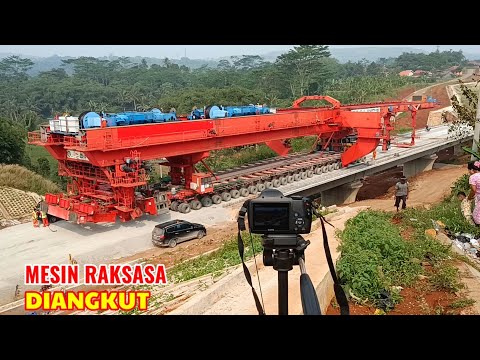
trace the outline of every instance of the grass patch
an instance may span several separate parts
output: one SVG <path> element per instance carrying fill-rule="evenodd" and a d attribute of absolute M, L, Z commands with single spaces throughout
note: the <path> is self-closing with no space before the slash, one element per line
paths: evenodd
<path fill-rule="evenodd" d="M 57 172 L 58 164 L 57 162 L 44 147 L 35 145 L 27 144 L 25 150 L 26 155 L 30 158 L 32 165 L 38 165 L 38 159 L 42 158 L 46 158 L 47 159 L 50 166 L 50 169 L 56 173 Z"/>
<path fill-rule="evenodd" d="M 442 264 L 441 265 L 437 265 L 433 274 L 430 278 L 430 284 L 437 290 L 446 290 L 451 292 L 455 292 L 463 288 L 463 284 L 459 280 L 459 271 L 455 266 Z"/>
<path fill-rule="evenodd" d="M 183 282 L 209 274 L 218 275 L 222 273 L 227 268 L 242 263 L 238 251 L 237 239 L 236 237 L 229 240 L 218 250 L 206 255 L 202 255 L 196 258 L 179 264 L 173 267 L 168 273 L 168 280 L 175 283 Z M 253 256 L 251 242 L 249 233 L 244 231 L 242 235 L 245 246 L 245 259 L 248 260 Z M 260 253 L 263 249 L 261 242 L 261 237 L 252 233 L 252 238 L 256 254 Z"/>
<path fill-rule="evenodd" d="M 391 222 L 391 215 L 383 212 L 367 210 L 361 212 L 355 217 L 347 221 L 345 229 L 340 235 L 342 241 L 340 247 L 342 254 L 337 264 L 337 270 L 342 282 L 346 288 L 347 294 L 352 293 L 356 297 L 374 303 L 381 297 L 382 291 L 387 290 L 394 286 L 411 286 L 422 271 L 421 263 L 413 260 L 418 254 L 413 244 L 403 240 L 400 234 L 400 229 Z"/>
<path fill-rule="evenodd" d="M 468 299 L 467 298 L 463 299 L 460 299 L 453 302 L 449 305 L 450 308 L 457 309 L 463 308 L 471 306 L 476 303 L 476 301 L 472 299 Z"/>
<path fill-rule="evenodd" d="M 337 264 L 337 271 L 347 292 L 351 291 L 356 298 L 375 304 L 383 290 L 387 290 L 393 286 L 410 286 L 414 285 L 418 276 L 424 272 L 421 262 L 429 262 L 432 266 L 429 274 L 429 285 L 432 289 L 455 292 L 462 288 L 458 269 L 452 264 L 451 259 L 459 259 L 469 263 L 464 256 L 457 256 L 450 251 L 451 245 L 444 245 L 438 241 L 427 236 L 424 231 L 433 227 L 432 220 L 439 220 L 443 222 L 448 230 L 454 233 L 459 232 L 466 232 L 476 235 L 480 235 L 480 230 L 466 221 L 460 210 L 460 204 L 456 197 L 457 191 L 468 191 L 468 176 L 462 176 L 453 184 L 451 195 L 446 198 L 439 204 L 430 209 L 412 208 L 393 215 L 383 212 L 368 210 L 360 213 L 346 223 L 345 229 L 340 235 L 342 242 L 340 246 L 341 257 Z M 413 233 L 408 241 L 403 240 L 400 234 L 407 229 L 413 229 Z"/>
<path fill-rule="evenodd" d="M 412 131 L 412 128 L 408 127 L 401 127 L 392 131 L 391 132 L 392 135 L 396 135 L 408 133 Z"/>
<path fill-rule="evenodd" d="M 34 192 L 43 195 L 52 192 L 52 193 L 60 191 L 59 187 L 53 182 L 42 177 L 42 176 L 23 167 L 18 165 L 8 165 L 0 164 L 0 186 L 9 187 L 29 192 Z"/>

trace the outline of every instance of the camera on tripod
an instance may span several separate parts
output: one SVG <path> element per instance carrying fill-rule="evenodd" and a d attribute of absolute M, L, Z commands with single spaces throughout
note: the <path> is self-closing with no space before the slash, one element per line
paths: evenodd
<path fill-rule="evenodd" d="M 311 202 L 309 198 L 297 196 L 289 197 L 284 197 L 280 191 L 272 189 L 267 189 L 261 193 L 259 197 L 250 201 L 248 208 L 248 218 L 249 228 L 251 233 L 267 235 L 280 234 L 307 234 L 311 232 L 312 217 Z"/>
<path fill-rule="evenodd" d="M 310 242 L 303 239 L 301 235 L 310 233 L 312 222 L 312 204 L 309 198 L 296 196 L 292 197 L 285 197 L 280 191 L 273 189 L 267 189 L 262 192 L 258 198 L 247 201 L 239 214 L 239 230 L 244 227 L 243 219 L 246 211 L 248 215 L 249 233 L 262 234 L 263 256 L 263 262 L 265 266 L 272 266 L 278 273 L 278 299 L 280 315 L 288 314 L 288 272 L 292 270 L 294 265 L 299 265 L 301 270 L 302 304 L 304 308 L 304 313 L 315 314 L 321 314 L 316 294 L 310 279 L 306 273 L 304 252 Z"/>
<path fill-rule="evenodd" d="M 298 235 L 310 233 L 311 229 L 312 219 L 311 202 L 308 198 L 296 196 L 292 197 L 285 197 L 280 191 L 273 189 L 269 189 L 262 192 L 258 198 L 250 200 L 247 211 L 249 228 L 250 232 L 256 234 L 262 234 L 262 244 L 264 248 L 263 257 L 264 266 L 273 266 L 275 270 L 282 271 L 287 271 L 291 270 L 293 265 L 299 265 L 299 257 L 303 256 L 303 250 L 310 244 Z"/>
<path fill-rule="evenodd" d="M 248 222 L 250 233 L 262 235 L 263 255 L 263 262 L 265 266 L 272 266 L 278 273 L 278 303 L 279 315 L 288 315 L 288 272 L 293 269 L 293 265 L 298 265 L 301 271 L 300 280 L 300 288 L 303 312 L 306 315 L 321 315 L 320 305 L 312 282 L 306 271 L 304 251 L 311 242 L 303 238 L 301 234 L 309 234 L 311 230 L 313 212 L 321 219 L 322 233 L 327 261 L 334 283 L 335 296 L 343 314 L 349 314 L 348 302 L 336 275 L 328 244 L 327 235 L 324 222 L 328 223 L 321 214 L 317 212 L 309 198 L 299 196 L 285 197 L 278 189 L 265 189 L 258 198 L 246 201 L 238 213 L 238 240 L 239 254 L 242 261 L 245 277 L 251 288 L 259 315 L 265 313 L 252 283 L 252 278 L 248 269 L 244 262 L 244 246 L 241 236 L 241 231 L 245 229 L 245 216 L 248 212 Z"/>

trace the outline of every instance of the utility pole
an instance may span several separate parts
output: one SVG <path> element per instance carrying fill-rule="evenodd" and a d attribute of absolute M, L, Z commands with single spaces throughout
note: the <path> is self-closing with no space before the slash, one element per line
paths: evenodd
<path fill-rule="evenodd" d="M 472 147 L 473 152 L 477 153 L 478 151 L 478 147 L 477 145 L 480 140 L 480 90 L 477 96 L 478 98 L 477 103 L 476 116 L 475 120 L 474 133 L 474 138 L 473 142 Z M 473 161 L 478 159 L 476 157 L 472 155 L 471 158 L 472 162 Z"/>

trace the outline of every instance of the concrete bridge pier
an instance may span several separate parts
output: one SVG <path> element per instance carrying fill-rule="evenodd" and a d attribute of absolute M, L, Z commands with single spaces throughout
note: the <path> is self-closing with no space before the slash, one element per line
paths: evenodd
<path fill-rule="evenodd" d="M 412 177 L 422 172 L 427 171 L 432 169 L 435 161 L 438 157 L 436 154 L 432 154 L 404 163 L 403 168 L 403 175 L 408 178 Z"/>
<path fill-rule="evenodd" d="M 345 205 L 353 203 L 356 201 L 356 197 L 359 190 L 363 185 L 363 182 L 359 180 L 349 183 L 327 190 L 321 192 L 321 206 L 341 205 Z"/>

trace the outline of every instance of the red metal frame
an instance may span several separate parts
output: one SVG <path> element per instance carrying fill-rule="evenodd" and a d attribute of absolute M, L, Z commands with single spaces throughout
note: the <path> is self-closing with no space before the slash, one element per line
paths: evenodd
<path fill-rule="evenodd" d="M 144 212 L 156 214 L 155 206 L 150 205 L 153 199 L 135 199 L 135 188 L 146 185 L 147 177 L 140 165 L 143 160 L 167 158 L 173 185 L 185 185 L 186 196 L 193 191 L 187 187 L 195 170 L 194 166 L 208 157 L 209 151 L 253 144 L 264 143 L 280 155 L 286 155 L 290 149 L 287 139 L 315 135 L 319 138 L 331 139 L 354 130 L 358 136 L 357 142 L 343 153 L 341 159 L 344 167 L 371 153 L 383 141 L 383 150 L 387 150 L 391 129 L 390 118 L 399 112 L 410 110 L 414 121 L 417 109 L 433 108 L 435 104 L 426 102 L 384 102 L 364 104 L 341 105 L 339 101 L 328 96 L 305 96 L 295 101 L 292 108 L 279 110 L 272 114 L 227 118 L 189 121 L 183 118 L 176 122 L 103 128 L 83 130 L 77 135 L 66 135 L 51 133 L 48 127 L 41 127 L 40 132 L 28 133 L 29 143 L 44 146 L 59 163 L 59 174 L 71 177 L 68 197 L 49 197 L 47 202 L 58 209 L 54 210 L 63 218 L 67 216 L 80 223 L 85 222 L 111 221 L 118 215 L 123 222 L 139 216 Z M 326 100 L 333 106 L 315 107 L 299 107 L 306 100 Z M 352 112 L 353 109 L 380 108 L 380 112 Z M 412 133 L 412 145 L 415 140 Z M 127 165 L 127 159 L 132 161 Z"/>

